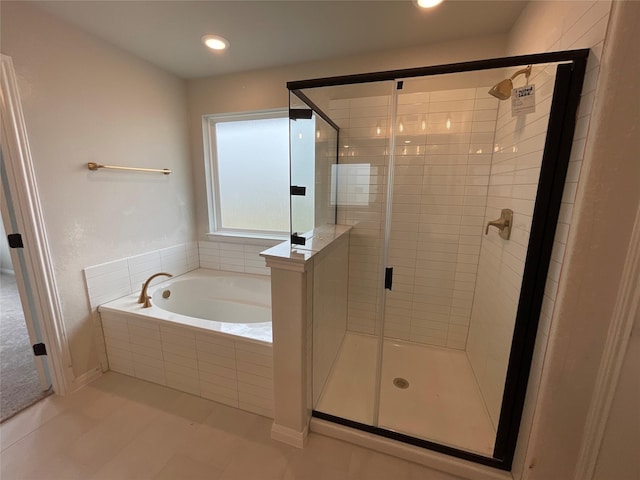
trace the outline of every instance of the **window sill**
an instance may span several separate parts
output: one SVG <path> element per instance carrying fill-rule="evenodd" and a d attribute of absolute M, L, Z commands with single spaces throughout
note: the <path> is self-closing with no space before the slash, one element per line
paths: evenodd
<path fill-rule="evenodd" d="M 222 232 L 210 232 L 206 234 L 208 240 L 217 241 L 222 241 L 232 243 L 238 243 L 262 245 L 268 245 L 272 246 L 279 242 L 284 242 L 290 240 L 287 234 L 269 234 L 229 232 L 230 233 Z"/>

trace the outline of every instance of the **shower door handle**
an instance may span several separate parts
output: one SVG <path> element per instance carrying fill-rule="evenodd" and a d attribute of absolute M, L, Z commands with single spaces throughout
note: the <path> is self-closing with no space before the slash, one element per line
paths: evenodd
<path fill-rule="evenodd" d="M 385 289 L 392 290 L 393 272 L 393 267 L 387 267 L 385 270 Z"/>

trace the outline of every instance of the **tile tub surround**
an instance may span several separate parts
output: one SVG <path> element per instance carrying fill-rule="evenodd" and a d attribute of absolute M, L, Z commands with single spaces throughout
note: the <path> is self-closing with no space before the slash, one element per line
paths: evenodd
<path fill-rule="evenodd" d="M 200 267 L 220 270 L 261 275 L 270 275 L 270 269 L 265 266 L 265 261 L 259 255 L 262 251 L 281 243 L 281 240 L 250 239 L 243 241 L 236 239 L 233 242 L 229 240 L 225 241 L 225 237 L 219 237 L 211 235 L 209 240 L 198 242 L 198 247 Z"/>
<path fill-rule="evenodd" d="M 85 268 L 84 273 L 90 306 L 93 310 L 102 304 L 139 291 L 140 287 L 148 277 L 163 270 L 177 276 L 199 268 L 204 268 L 262 275 L 269 275 L 270 271 L 265 266 L 264 260 L 258 256 L 260 252 L 280 242 L 269 240 L 251 240 L 247 239 L 246 243 L 235 241 L 210 241 L 190 242 Z M 163 282 L 163 278 L 159 278 L 151 282 L 151 286 Z"/>
<path fill-rule="evenodd" d="M 110 370 L 126 374 L 269 417 L 273 417 L 273 377 L 271 331 L 271 323 L 238 324 L 209 321 L 166 312 L 155 306 L 143 310 L 137 302 L 137 293 L 99 307 Z M 196 276 L 203 273 L 193 272 L 187 276 Z"/>
<path fill-rule="evenodd" d="M 147 278 L 155 273 L 163 271 L 177 276 L 199 268 L 204 268 L 262 275 L 270 275 L 270 270 L 265 267 L 264 260 L 259 256 L 259 252 L 275 245 L 279 241 L 259 239 L 229 239 L 225 241 L 216 240 L 185 243 L 85 268 L 84 275 L 92 319 L 95 326 L 95 342 L 101 350 L 101 366 L 103 371 L 107 371 L 108 365 L 100 321 L 97 311 L 98 306 L 124 296 L 138 292 Z M 164 276 L 151 281 L 152 286 L 164 281 Z"/>

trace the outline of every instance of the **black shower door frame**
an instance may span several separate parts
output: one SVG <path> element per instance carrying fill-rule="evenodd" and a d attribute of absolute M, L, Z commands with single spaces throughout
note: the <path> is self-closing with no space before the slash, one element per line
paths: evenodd
<path fill-rule="evenodd" d="M 549 63 L 558 63 L 538 186 L 509 360 L 501 409 L 493 455 L 489 457 L 396 432 L 364 424 L 314 410 L 312 416 L 466 460 L 507 471 L 511 471 L 522 417 L 546 282 L 573 140 L 577 113 L 590 49 L 580 49 L 491 59 L 415 68 L 287 82 L 287 89 L 303 100 L 309 100 L 302 91 L 313 88 L 397 80 L 405 78 L 429 76 Z M 309 106 L 323 116 L 327 116 L 310 101 Z"/>

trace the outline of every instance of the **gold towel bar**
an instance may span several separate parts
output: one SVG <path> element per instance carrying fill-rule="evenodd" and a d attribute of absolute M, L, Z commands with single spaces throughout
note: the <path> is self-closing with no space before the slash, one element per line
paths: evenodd
<path fill-rule="evenodd" d="M 109 169 L 113 169 L 134 171 L 153 172 L 162 173 L 165 175 L 169 175 L 173 171 L 169 169 L 155 169 L 149 168 L 129 167 L 119 166 L 103 165 L 92 162 L 87 163 L 87 168 L 90 170 L 95 171 L 101 168 Z"/>

